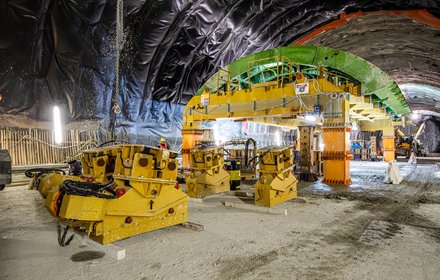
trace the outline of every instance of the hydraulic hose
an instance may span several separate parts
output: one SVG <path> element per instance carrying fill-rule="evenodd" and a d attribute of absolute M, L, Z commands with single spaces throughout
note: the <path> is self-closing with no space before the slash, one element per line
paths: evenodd
<path fill-rule="evenodd" d="M 69 180 L 65 180 L 63 183 L 63 191 L 68 195 L 90 196 L 94 196 L 99 198 L 110 199 L 114 199 L 118 198 L 117 193 L 112 189 L 116 184 L 112 181 L 105 184 L 98 183 L 82 182 L 75 181 Z M 110 194 L 103 193 L 104 191 L 110 193 Z"/>
<path fill-rule="evenodd" d="M 46 173 L 62 173 L 64 176 L 66 173 L 64 170 L 52 168 L 33 168 L 35 169 L 30 169 L 25 171 L 25 176 L 29 178 L 33 178 L 34 176 L 38 177 L 43 174 Z"/>

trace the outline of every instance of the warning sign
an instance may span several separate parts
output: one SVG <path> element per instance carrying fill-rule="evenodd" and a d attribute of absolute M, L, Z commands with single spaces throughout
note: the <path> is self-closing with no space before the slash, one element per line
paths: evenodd
<path fill-rule="evenodd" d="M 309 84 L 307 83 L 299 83 L 295 85 L 295 93 L 298 94 L 308 94 L 309 92 Z"/>
<path fill-rule="evenodd" d="M 207 93 L 205 93 L 201 94 L 201 105 L 209 105 L 209 99 L 210 95 L 208 91 Z"/>

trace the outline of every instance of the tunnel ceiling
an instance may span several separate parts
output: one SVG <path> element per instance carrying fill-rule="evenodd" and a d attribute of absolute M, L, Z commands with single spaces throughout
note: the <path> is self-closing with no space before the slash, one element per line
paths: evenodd
<path fill-rule="evenodd" d="M 440 16 L 440 1 L 367 1 L 296 1 L 290 0 L 251 1 L 237 0 L 161 1 L 125 0 L 125 42 L 122 53 L 122 90 L 118 96 L 122 111 L 118 118 L 121 123 L 134 125 L 141 122 L 166 122 L 173 118 L 164 114 L 177 114 L 170 104 L 161 107 L 153 102 L 160 101 L 184 104 L 196 93 L 198 88 L 218 69 L 243 56 L 273 48 L 290 45 L 319 26 L 333 21 L 342 13 L 362 11 L 424 9 L 435 15 Z M 67 121 L 96 120 L 108 119 L 112 107 L 111 98 L 114 74 L 114 50 L 115 8 L 114 1 L 10 0 L 0 2 L 0 93 L 4 99 L 0 103 L 1 113 L 14 114 L 25 114 L 35 119 L 50 120 L 51 114 L 49 109 L 54 103 L 63 104 L 68 112 Z M 381 67 L 401 84 L 424 84 L 437 88 L 440 79 L 431 73 L 438 73 L 439 57 L 438 31 L 404 19 L 388 18 L 389 29 L 381 31 L 384 20 L 372 17 L 371 22 L 359 21 L 359 28 L 364 31 L 364 35 L 354 29 L 343 31 L 333 30 L 332 36 L 323 36 L 310 43 L 338 47 L 367 59 Z M 396 39 L 391 42 L 386 34 Z M 345 31 L 349 36 L 341 39 Z M 412 31 L 406 32 L 405 27 L 410 27 Z M 409 56 L 411 64 L 405 62 Z M 416 40 L 424 40 L 422 45 Z"/>
<path fill-rule="evenodd" d="M 413 110 L 423 110 L 425 114 L 436 115 L 440 112 L 440 29 L 422 23 L 400 15 L 382 14 L 368 14 L 352 18 L 347 23 L 320 34 L 305 42 L 304 45 L 321 45 L 341 49 L 353 53 L 371 62 L 389 74 L 399 85 L 410 103 Z"/>

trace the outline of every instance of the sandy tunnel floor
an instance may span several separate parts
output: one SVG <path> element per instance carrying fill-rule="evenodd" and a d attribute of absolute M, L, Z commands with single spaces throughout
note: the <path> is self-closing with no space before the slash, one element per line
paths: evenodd
<path fill-rule="evenodd" d="M 206 231 L 196 232 L 180 227 L 172 227 L 140 235 L 115 243 L 126 249 L 126 258 L 119 261 L 80 245 L 75 239 L 70 246 L 61 249 L 57 242 L 57 223 L 44 207 L 42 198 L 37 192 L 27 190 L 25 186 L 8 188 L 0 193 L 0 279 L 339 279 L 440 279 L 440 168 L 434 164 L 413 165 L 399 164 L 405 179 L 399 186 L 382 184 L 382 179 L 387 165 L 383 163 L 353 162 L 351 170 L 353 183 L 349 190 L 342 187 L 334 188 L 318 183 L 299 183 L 299 199 L 276 206 L 288 209 L 288 215 L 284 216 L 224 207 L 219 201 L 224 200 L 240 202 L 237 197 L 222 195 L 206 199 L 204 203 L 190 203 L 190 221 L 203 224 Z"/>

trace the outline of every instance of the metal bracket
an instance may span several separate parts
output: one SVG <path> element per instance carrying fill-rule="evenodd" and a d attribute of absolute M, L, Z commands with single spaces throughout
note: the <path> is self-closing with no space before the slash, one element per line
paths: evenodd
<path fill-rule="evenodd" d="M 66 241 L 66 236 L 69 229 L 69 226 L 66 226 L 63 230 L 61 225 L 58 225 L 58 243 L 61 247 L 65 247 L 68 246 L 73 239 L 74 238 L 74 234 L 72 234 Z"/>

